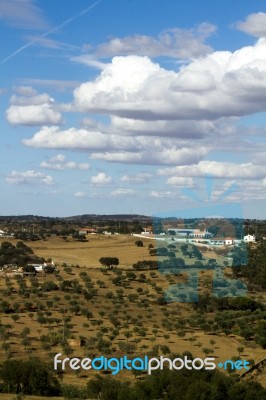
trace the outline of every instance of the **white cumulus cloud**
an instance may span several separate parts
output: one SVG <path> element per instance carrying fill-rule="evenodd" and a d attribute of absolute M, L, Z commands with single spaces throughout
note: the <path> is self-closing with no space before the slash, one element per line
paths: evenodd
<path fill-rule="evenodd" d="M 28 146 L 33 147 L 40 147 L 56 149 L 71 149 L 87 151 L 91 153 L 92 159 L 96 159 L 113 162 L 132 163 L 151 165 L 163 164 L 168 165 L 174 164 L 175 165 L 192 164 L 202 159 L 208 152 L 208 148 L 204 146 L 196 146 L 196 148 L 185 147 L 185 143 L 179 142 L 176 146 L 176 141 L 171 138 L 157 138 L 156 140 L 151 136 L 126 136 L 115 133 L 111 134 L 95 131 L 91 131 L 85 128 L 81 129 L 71 128 L 66 130 L 62 130 L 58 127 L 54 126 L 50 127 L 44 126 L 30 139 L 24 139 L 23 143 Z M 177 145 L 181 146 L 178 149 Z"/>
<path fill-rule="evenodd" d="M 147 57 L 134 56 L 114 57 L 95 80 L 81 85 L 74 91 L 75 105 L 81 110 L 91 112 L 95 111 L 132 119 L 147 120 L 212 120 L 223 117 L 247 115 L 264 110 L 266 105 L 266 39 L 261 39 L 253 46 L 244 47 L 234 52 L 226 51 L 217 51 L 197 60 L 192 61 L 177 72 L 165 69 L 153 62 Z"/>
<path fill-rule="evenodd" d="M 103 172 L 101 172 L 96 175 L 97 176 L 92 176 L 91 179 L 91 184 L 97 186 L 103 186 L 108 185 L 112 183 L 112 177 L 107 175 Z"/>
<path fill-rule="evenodd" d="M 42 147 L 56 149 L 73 149 L 96 150 L 106 150 L 112 148 L 121 149 L 121 150 L 135 147 L 137 143 L 134 146 L 134 140 L 129 137 L 125 137 L 114 135 L 108 135 L 101 132 L 88 130 L 89 129 L 82 129 L 70 128 L 66 130 L 60 130 L 60 128 L 56 126 L 49 127 L 45 126 L 40 129 L 32 138 L 23 140 L 23 143 L 28 146 L 35 147 Z"/>
<path fill-rule="evenodd" d="M 266 37 L 266 13 L 260 12 L 259 13 L 255 13 L 248 15 L 245 21 L 241 21 L 237 23 L 236 24 L 236 28 L 246 33 L 256 37 Z"/>
<path fill-rule="evenodd" d="M 147 57 L 134 55 L 114 57 L 110 63 L 106 64 L 96 78 L 77 87 L 74 91 L 74 104 L 65 104 L 65 108 L 88 113 L 82 127 L 62 129 L 57 126 L 44 126 L 31 137 L 23 140 L 23 144 L 30 147 L 81 151 L 89 152 L 91 159 L 110 162 L 146 165 L 168 165 L 183 166 L 190 165 L 190 171 L 194 171 L 191 177 L 213 172 L 202 160 L 212 151 L 236 151 L 240 153 L 265 151 L 257 142 L 248 139 L 248 135 L 256 135 L 259 128 L 255 131 L 248 127 L 242 127 L 239 123 L 239 117 L 266 110 L 266 39 L 261 38 L 254 45 L 241 48 L 235 52 L 225 51 L 216 51 L 181 67 L 178 71 L 167 70 Z M 13 98 L 11 107 L 33 107 L 27 102 L 44 102 L 55 111 L 56 107 L 47 94 Z M 96 112 L 104 114 L 110 119 L 104 123 L 96 123 L 89 117 Z M 183 175 L 178 172 L 178 177 L 189 176 L 186 170 Z M 238 167 L 232 167 L 227 173 L 231 174 Z M 172 179 L 168 184 L 174 184 Z"/>
<path fill-rule="evenodd" d="M 17 125 L 26 125 L 30 126 L 41 125 L 53 125 L 61 123 L 61 114 L 57 111 L 55 107 L 55 103 L 54 99 L 45 93 L 39 94 L 30 87 L 20 87 L 16 90 L 21 94 L 24 94 L 19 96 L 15 95 L 11 96 L 10 102 L 11 106 L 7 109 L 6 114 L 7 119 L 10 124 Z"/>
<path fill-rule="evenodd" d="M 61 114 L 52 108 L 52 106 L 48 104 L 43 104 L 41 105 L 15 106 L 11 106 L 7 111 L 6 114 L 8 122 L 13 125 L 22 125 L 31 126 L 49 124 L 53 124 L 52 125 L 61 123 Z"/>

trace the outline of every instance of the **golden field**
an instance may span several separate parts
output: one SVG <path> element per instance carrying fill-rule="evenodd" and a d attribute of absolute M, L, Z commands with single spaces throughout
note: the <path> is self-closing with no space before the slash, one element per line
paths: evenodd
<path fill-rule="evenodd" d="M 192 321 L 201 317 L 201 313 L 194 311 L 189 303 L 169 303 L 162 306 L 157 301 L 167 287 L 185 281 L 185 277 L 174 275 L 164 275 L 157 271 L 145 271 L 135 272 L 135 278 L 129 278 L 127 274 L 132 268 L 132 264 L 140 260 L 149 259 L 148 243 L 154 244 L 153 240 L 144 240 L 144 247 L 136 247 L 135 242 L 138 238 L 128 235 L 114 235 L 110 236 L 88 235 L 89 242 L 76 242 L 72 239 L 66 241 L 61 238 L 50 238 L 46 241 L 27 242 L 36 255 L 46 258 L 51 258 L 58 266 L 59 275 L 49 274 L 37 279 L 40 286 L 52 280 L 59 288 L 62 281 L 77 281 L 83 288 L 85 284 L 81 277 L 85 272 L 90 280 L 90 287 L 97 292 L 91 300 L 86 300 L 82 294 L 71 291 L 55 290 L 31 293 L 34 282 L 30 278 L 26 278 L 26 292 L 20 296 L 18 282 L 14 279 L 9 280 L 8 285 L 10 290 L 9 295 L 5 298 L 10 304 L 19 303 L 21 307 L 17 313 L 19 317 L 17 320 L 12 319 L 12 314 L 1 313 L 1 324 L 10 325 L 10 351 L 14 358 L 25 358 L 34 355 L 52 363 L 54 353 L 64 353 L 64 348 L 58 343 L 47 348 L 44 342 L 40 341 L 40 337 L 52 333 L 62 335 L 65 328 L 63 321 L 68 316 L 70 327 L 65 326 L 69 333 L 68 339 L 72 357 L 84 357 L 85 353 L 96 357 L 103 352 L 97 346 L 100 337 L 110 343 L 110 356 L 120 356 L 126 354 L 121 343 L 128 345 L 132 344 L 132 354 L 144 355 L 156 346 L 167 346 L 172 353 L 190 352 L 196 357 L 206 357 L 204 349 L 211 349 L 210 356 L 216 357 L 217 363 L 239 355 L 238 347 L 243 347 L 242 357 L 256 361 L 266 356 L 266 351 L 252 341 L 248 342 L 236 335 L 226 335 L 222 332 L 208 333 L 200 327 L 191 326 Z M 120 261 L 118 269 L 125 278 L 123 285 L 118 285 L 113 281 L 118 275 L 116 270 L 105 270 L 100 268 L 99 257 L 118 257 Z M 83 372 L 78 375 L 68 370 L 63 379 L 65 383 L 84 385 L 91 373 Z M 36 310 L 25 309 L 27 302 L 42 309 L 46 322 L 40 324 Z M 22 344 L 21 333 L 25 327 L 30 327 L 29 344 Z M 80 346 L 80 338 L 85 338 L 93 344 L 86 349 Z M 5 293 L 7 283 L 5 279 L 0 278 L 0 289 Z M 123 371 L 121 378 L 133 379 L 133 374 Z M 4 360 L 8 353 L 1 347 L 0 359 Z M 266 386 L 265 374 L 259 376 L 260 383 Z M 211 322 L 215 318 L 215 313 L 209 313 L 207 317 Z M 87 318 L 84 314 L 84 310 L 91 311 L 91 317 Z M 76 304 L 81 308 L 76 312 L 72 307 Z M 68 264 L 71 268 L 64 268 L 63 263 Z M 15 244 L 17 240 L 8 240 Z"/>

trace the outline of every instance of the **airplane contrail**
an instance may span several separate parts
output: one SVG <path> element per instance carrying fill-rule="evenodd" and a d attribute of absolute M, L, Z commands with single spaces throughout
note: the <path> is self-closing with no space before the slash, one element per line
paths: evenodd
<path fill-rule="evenodd" d="M 38 40 L 38 39 L 43 38 L 58 30 L 59 29 L 64 27 L 72 22 L 85 14 L 91 10 L 103 1 L 104 0 L 97 0 L 91 5 L 74 16 L 66 20 L 59 25 L 55 27 L 41 35 L 37 38 L 36 39 L 29 42 L 25 45 L 21 47 L 1 61 L 0 66 L 4 64 L 9 60 L 13 58 L 13 57 L 32 45 L 33 44 L 39 41 Z"/>

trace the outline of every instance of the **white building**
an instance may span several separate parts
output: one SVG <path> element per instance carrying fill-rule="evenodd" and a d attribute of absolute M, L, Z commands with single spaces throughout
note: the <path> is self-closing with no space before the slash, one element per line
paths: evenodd
<path fill-rule="evenodd" d="M 255 242 L 255 235 L 251 235 L 249 234 L 245 236 L 244 237 L 244 242 Z"/>
<path fill-rule="evenodd" d="M 143 235 L 152 235 L 153 231 L 152 233 L 152 228 L 148 227 L 149 228 L 143 228 L 143 231 L 140 233 Z"/>
<path fill-rule="evenodd" d="M 209 232 L 205 229 L 204 230 L 196 229 L 178 228 L 169 228 L 167 231 L 168 234 L 172 234 L 170 233 L 173 232 L 178 236 L 180 237 L 199 238 L 208 238 L 213 237 L 213 234 Z"/>
<path fill-rule="evenodd" d="M 235 242 L 233 238 L 228 237 L 224 239 L 224 244 L 227 245 L 234 245 Z"/>

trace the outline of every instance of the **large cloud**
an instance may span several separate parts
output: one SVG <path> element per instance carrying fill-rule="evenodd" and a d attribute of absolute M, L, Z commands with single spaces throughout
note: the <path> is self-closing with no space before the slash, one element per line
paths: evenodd
<path fill-rule="evenodd" d="M 120 57 L 114 57 L 112 63 L 108 64 L 95 81 L 85 83 L 81 85 L 74 91 L 75 105 L 81 110 L 91 112 L 100 112 L 133 119 L 148 120 L 182 120 L 187 119 L 198 120 L 215 119 L 226 116 L 241 116 L 265 110 L 266 104 L 266 39 L 261 39 L 253 46 L 245 47 L 233 53 L 217 51 L 201 59 L 193 61 L 178 72 L 167 70 L 154 63 L 147 57 L 134 56 Z"/>
<path fill-rule="evenodd" d="M 147 165 L 189 165 L 202 159 L 204 155 L 206 155 L 208 151 L 207 148 L 203 147 L 194 148 L 193 150 L 190 148 L 182 148 L 178 149 L 174 146 L 171 148 L 157 147 L 153 147 L 151 141 L 151 146 L 140 151 L 132 152 L 118 152 L 112 151 L 95 153 L 91 154 L 93 159 L 102 160 L 111 162 L 132 163 Z"/>
<path fill-rule="evenodd" d="M 217 178 L 238 179 L 254 179 L 265 178 L 266 174 L 266 166 L 256 165 L 252 163 L 242 163 L 240 164 L 229 162 L 205 161 L 201 161 L 197 164 L 186 166 L 179 166 L 171 168 L 159 169 L 158 174 L 163 176 L 184 177 L 203 177 L 212 176 Z"/>
<path fill-rule="evenodd" d="M 179 165 L 192 164 L 203 158 L 208 152 L 208 147 L 203 145 L 194 147 L 192 142 L 192 149 L 186 141 L 177 143 L 171 138 L 157 138 L 141 136 L 136 136 L 132 137 L 87 130 L 88 129 L 77 129 L 73 128 L 66 130 L 61 130 L 57 127 L 44 127 L 30 139 L 24 139 L 23 143 L 28 146 L 35 147 L 40 147 L 56 149 L 71 149 L 87 151 L 91 153 L 93 159 L 115 162 L 149 164 Z"/>
<path fill-rule="evenodd" d="M 114 57 L 111 63 L 104 66 L 102 71 L 96 79 L 80 85 L 74 92 L 74 104 L 65 105 L 65 111 L 82 111 L 92 114 L 98 111 L 110 117 L 103 122 L 93 123 L 89 114 L 83 128 L 62 129 L 57 126 L 44 126 L 31 138 L 22 140 L 25 145 L 37 148 L 64 149 L 79 150 L 90 153 L 92 159 L 110 162 L 143 164 L 144 165 L 173 165 L 180 166 L 191 165 L 191 171 L 199 171 L 203 164 L 197 164 L 212 151 L 234 151 L 246 153 L 248 148 L 250 152 L 266 151 L 262 145 L 255 141 L 248 142 L 246 138 L 250 135 L 262 134 L 262 130 L 246 127 L 242 128 L 239 123 L 240 116 L 255 113 L 266 109 L 266 39 L 261 39 L 253 46 L 244 47 L 234 53 L 218 51 L 181 67 L 179 71 L 167 70 L 147 57 L 137 56 Z M 11 100 L 18 107 L 28 107 L 29 98 L 13 96 Z M 50 104 L 46 94 L 41 95 L 35 94 L 30 97 L 33 103 L 43 102 Z M 205 164 L 204 174 L 210 171 Z"/>
<path fill-rule="evenodd" d="M 92 151 L 95 150 L 104 150 L 113 149 L 124 150 L 141 148 L 141 143 L 138 144 L 134 138 L 116 135 L 108 135 L 98 131 L 93 131 L 86 129 L 80 129 L 72 128 L 64 130 L 60 130 L 60 128 L 56 126 L 49 127 L 45 126 L 40 129 L 31 139 L 24 139 L 23 143 L 28 146 L 35 147 L 42 147 L 56 149 L 76 149 Z"/>

